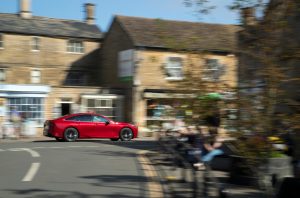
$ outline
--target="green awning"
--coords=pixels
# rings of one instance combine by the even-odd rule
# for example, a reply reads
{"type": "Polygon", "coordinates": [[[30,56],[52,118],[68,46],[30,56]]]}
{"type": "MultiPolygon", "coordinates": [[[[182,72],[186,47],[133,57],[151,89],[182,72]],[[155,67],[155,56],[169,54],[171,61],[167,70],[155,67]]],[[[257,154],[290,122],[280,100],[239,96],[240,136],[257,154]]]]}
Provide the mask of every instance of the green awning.
{"type": "Polygon", "coordinates": [[[212,92],[214,93],[209,93],[203,96],[199,96],[198,99],[205,100],[219,100],[223,99],[222,95],[218,93],[212,92]]]}

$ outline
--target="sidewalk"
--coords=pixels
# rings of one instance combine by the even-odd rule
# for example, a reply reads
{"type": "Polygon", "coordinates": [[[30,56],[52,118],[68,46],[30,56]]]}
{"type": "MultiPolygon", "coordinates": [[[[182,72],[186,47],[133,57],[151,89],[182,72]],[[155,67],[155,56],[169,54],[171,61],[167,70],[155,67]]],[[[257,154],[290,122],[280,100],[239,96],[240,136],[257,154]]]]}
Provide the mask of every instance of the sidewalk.
{"type": "Polygon", "coordinates": [[[257,198],[266,197],[263,191],[259,190],[255,187],[234,185],[229,183],[229,173],[224,171],[211,171],[206,184],[204,181],[204,177],[205,171],[197,171],[195,172],[190,169],[185,169],[181,167],[176,166],[173,159],[170,155],[166,153],[162,153],[160,149],[156,149],[156,152],[146,153],[145,154],[154,167],[156,171],[163,188],[165,198],[180,198],[201,197],[205,197],[203,194],[204,185],[207,184],[208,197],[220,197],[220,191],[224,192],[227,198],[257,198]],[[195,176],[197,179],[197,186],[195,186],[193,179],[195,176]],[[196,187],[197,191],[194,191],[196,187]]]}

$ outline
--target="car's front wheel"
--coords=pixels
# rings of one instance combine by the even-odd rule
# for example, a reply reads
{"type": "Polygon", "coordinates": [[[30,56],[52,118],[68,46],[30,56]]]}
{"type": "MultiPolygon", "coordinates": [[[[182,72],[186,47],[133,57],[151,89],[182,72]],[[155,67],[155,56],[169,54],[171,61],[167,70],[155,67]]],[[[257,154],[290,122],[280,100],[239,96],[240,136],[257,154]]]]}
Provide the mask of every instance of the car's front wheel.
{"type": "Polygon", "coordinates": [[[74,128],[67,128],[64,133],[64,139],[69,142],[72,142],[77,140],[79,133],[78,135],[78,131],[74,128]]]}
{"type": "Polygon", "coordinates": [[[131,129],[129,128],[123,128],[120,132],[120,139],[123,141],[130,141],[133,137],[133,133],[131,129]]]}

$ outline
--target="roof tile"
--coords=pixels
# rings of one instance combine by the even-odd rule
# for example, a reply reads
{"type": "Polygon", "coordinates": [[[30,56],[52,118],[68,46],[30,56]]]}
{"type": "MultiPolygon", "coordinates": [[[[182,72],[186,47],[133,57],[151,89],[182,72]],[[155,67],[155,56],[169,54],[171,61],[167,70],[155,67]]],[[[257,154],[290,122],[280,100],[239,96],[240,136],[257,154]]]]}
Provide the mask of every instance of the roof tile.
{"type": "Polygon", "coordinates": [[[37,35],[52,36],[50,37],[58,36],[62,36],[80,38],[99,39],[103,37],[103,36],[99,28],[95,25],[90,25],[84,22],[72,20],[58,19],[44,17],[34,16],[29,19],[22,19],[19,15],[15,14],[10,14],[0,13],[0,32],[8,32],[26,34],[37,35]]]}
{"type": "Polygon", "coordinates": [[[233,25],[213,24],[193,22],[177,21],[144,18],[123,16],[116,16],[116,19],[122,26],[132,39],[135,46],[144,47],[174,48],[179,49],[198,50],[221,51],[233,51],[236,49],[237,41],[237,32],[241,30],[241,26],[233,25]]]}

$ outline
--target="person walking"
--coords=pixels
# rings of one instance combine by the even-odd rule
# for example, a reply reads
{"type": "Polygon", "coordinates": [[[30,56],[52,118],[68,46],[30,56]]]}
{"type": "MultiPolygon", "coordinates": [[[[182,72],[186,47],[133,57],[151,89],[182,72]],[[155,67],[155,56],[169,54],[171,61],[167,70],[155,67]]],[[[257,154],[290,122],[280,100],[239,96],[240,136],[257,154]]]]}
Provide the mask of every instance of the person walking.
{"type": "Polygon", "coordinates": [[[11,112],[11,120],[13,124],[14,132],[15,139],[16,137],[17,139],[20,137],[21,123],[21,116],[19,112],[17,111],[16,107],[12,107],[11,112]]]}

